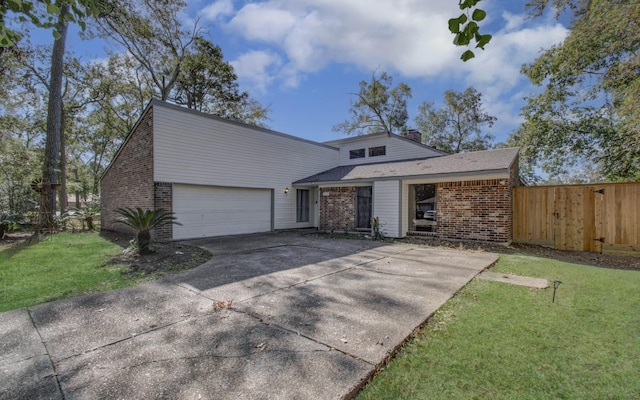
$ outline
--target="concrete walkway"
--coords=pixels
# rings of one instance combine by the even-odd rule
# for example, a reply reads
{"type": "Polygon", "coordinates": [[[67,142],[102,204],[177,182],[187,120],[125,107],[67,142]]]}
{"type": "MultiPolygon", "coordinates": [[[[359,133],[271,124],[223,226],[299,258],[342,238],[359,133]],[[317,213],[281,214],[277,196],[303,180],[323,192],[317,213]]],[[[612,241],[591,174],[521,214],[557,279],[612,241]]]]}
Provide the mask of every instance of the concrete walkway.
{"type": "Polygon", "coordinates": [[[498,258],[495,254],[423,248],[410,245],[392,245],[369,241],[326,239],[286,233],[191,241],[214,252],[214,257],[204,265],[140,287],[63,300],[0,314],[0,399],[158,399],[331,399],[351,396],[411,332],[464,285],[498,258]]]}

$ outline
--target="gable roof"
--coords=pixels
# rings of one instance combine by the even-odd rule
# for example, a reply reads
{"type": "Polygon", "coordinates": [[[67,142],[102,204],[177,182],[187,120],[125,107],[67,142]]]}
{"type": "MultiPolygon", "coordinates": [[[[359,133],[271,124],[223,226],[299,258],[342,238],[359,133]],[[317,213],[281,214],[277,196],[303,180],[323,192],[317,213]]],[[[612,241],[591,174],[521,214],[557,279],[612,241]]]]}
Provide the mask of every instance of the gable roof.
{"type": "Polygon", "coordinates": [[[353,182],[367,180],[378,180],[428,176],[433,177],[447,175],[474,175],[486,173],[508,172],[511,166],[516,159],[519,151],[518,147],[502,149],[463,153],[431,158],[381,163],[341,166],[314,175],[295,182],[293,184],[307,184],[353,182]]]}
{"type": "Polygon", "coordinates": [[[232,125],[242,126],[250,129],[254,131],[258,131],[264,133],[314,145],[316,146],[338,150],[338,148],[329,144],[315,141],[284,133],[267,128],[242,122],[237,120],[221,117],[214,114],[204,112],[182,106],[157,99],[152,99],[149,104],[155,107],[162,107],[179,111],[184,113],[188,113],[232,125]]]}
{"type": "Polygon", "coordinates": [[[378,132],[372,134],[362,135],[322,142],[326,145],[339,148],[347,144],[359,142],[377,138],[388,137],[393,138],[411,143],[414,145],[434,151],[439,153],[443,155],[449,155],[450,153],[445,152],[418,142],[403,136],[391,133],[382,132],[378,132]]]}
{"type": "Polygon", "coordinates": [[[321,147],[339,151],[337,147],[331,146],[328,144],[314,141],[283,133],[266,128],[238,121],[199,111],[182,106],[170,103],[152,97],[146,105],[138,119],[116,151],[109,164],[101,175],[100,180],[104,177],[120,154],[122,150],[135,132],[146,114],[155,108],[166,108],[180,111],[181,112],[200,116],[228,124],[248,127],[252,130],[297,141],[306,143],[321,147]]]}

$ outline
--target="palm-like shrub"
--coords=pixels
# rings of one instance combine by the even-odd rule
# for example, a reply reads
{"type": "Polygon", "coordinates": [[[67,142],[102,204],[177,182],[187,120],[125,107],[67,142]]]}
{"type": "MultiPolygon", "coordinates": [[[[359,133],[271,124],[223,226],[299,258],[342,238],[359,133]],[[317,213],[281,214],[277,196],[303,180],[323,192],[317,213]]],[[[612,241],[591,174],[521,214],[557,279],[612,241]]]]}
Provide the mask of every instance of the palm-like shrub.
{"type": "Polygon", "coordinates": [[[76,219],[82,222],[82,227],[84,230],[84,225],[86,224],[88,230],[94,230],[94,218],[100,216],[100,208],[96,207],[88,206],[83,206],[79,208],[71,207],[70,206],[66,214],[68,218],[76,219]]]}
{"type": "Polygon", "coordinates": [[[136,230],[137,232],[137,238],[138,250],[140,254],[147,254],[151,253],[150,248],[151,237],[150,230],[154,228],[158,228],[170,224],[182,225],[176,221],[174,213],[164,209],[148,210],[143,210],[139,207],[135,209],[129,208],[119,208],[114,211],[123,216],[116,219],[117,222],[122,223],[136,230]]]}
{"type": "Polygon", "coordinates": [[[9,230],[12,225],[16,225],[24,222],[23,216],[18,214],[9,214],[2,212],[4,213],[0,213],[0,239],[3,239],[6,234],[9,230]]]}

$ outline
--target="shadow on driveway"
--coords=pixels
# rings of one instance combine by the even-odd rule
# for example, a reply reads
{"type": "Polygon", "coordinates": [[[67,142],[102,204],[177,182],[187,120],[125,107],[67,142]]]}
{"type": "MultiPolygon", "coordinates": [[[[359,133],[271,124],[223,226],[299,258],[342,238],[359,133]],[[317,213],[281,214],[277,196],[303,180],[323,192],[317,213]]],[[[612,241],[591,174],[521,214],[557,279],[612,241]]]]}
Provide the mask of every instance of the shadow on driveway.
{"type": "Polygon", "coordinates": [[[0,370],[0,398],[34,398],[34,392],[45,398],[195,398],[210,399],[339,398],[354,392],[403,341],[410,333],[471,279],[498,259],[494,254],[453,251],[367,241],[322,238],[291,233],[280,233],[227,238],[205,239],[187,242],[207,248],[214,257],[203,265],[139,287],[57,301],[24,310],[0,314],[0,339],[12,342],[1,347],[0,370]],[[230,309],[216,311],[213,306],[219,300],[233,302],[230,309]],[[9,317],[20,322],[18,331],[9,329],[5,320],[9,317]],[[21,345],[21,337],[29,339],[30,345],[21,345]]]}

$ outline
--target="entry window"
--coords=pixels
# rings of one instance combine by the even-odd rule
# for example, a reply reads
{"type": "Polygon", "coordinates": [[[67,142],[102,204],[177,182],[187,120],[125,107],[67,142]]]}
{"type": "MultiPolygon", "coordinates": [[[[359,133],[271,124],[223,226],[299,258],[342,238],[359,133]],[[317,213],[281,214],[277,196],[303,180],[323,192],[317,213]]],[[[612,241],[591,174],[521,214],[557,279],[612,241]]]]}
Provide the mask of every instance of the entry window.
{"type": "Polygon", "coordinates": [[[297,222],[309,222],[309,215],[310,191],[307,189],[297,189],[296,193],[297,195],[297,200],[296,204],[297,208],[297,222]]]}
{"type": "Polygon", "coordinates": [[[365,150],[364,148],[362,149],[350,150],[349,157],[350,155],[350,159],[364,158],[365,156],[365,150]]]}
{"type": "Polygon", "coordinates": [[[386,146],[379,146],[375,147],[371,147],[367,150],[369,150],[369,157],[382,156],[386,155],[386,146]]]}
{"type": "Polygon", "coordinates": [[[415,203],[416,207],[414,215],[410,215],[416,231],[422,231],[437,232],[437,187],[433,184],[423,184],[421,185],[414,185],[413,189],[415,192],[415,203]]]}

